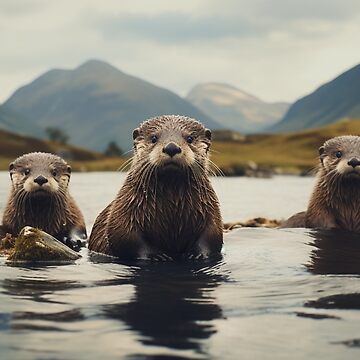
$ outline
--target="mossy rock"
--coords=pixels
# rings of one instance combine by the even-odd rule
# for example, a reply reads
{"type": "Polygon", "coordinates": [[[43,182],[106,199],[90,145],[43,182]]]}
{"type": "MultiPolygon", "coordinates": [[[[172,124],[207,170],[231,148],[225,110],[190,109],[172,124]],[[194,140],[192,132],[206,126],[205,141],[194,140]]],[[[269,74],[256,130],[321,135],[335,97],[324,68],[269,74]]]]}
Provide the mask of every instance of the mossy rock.
{"type": "Polygon", "coordinates": [[[74,251],[52,236],[45,232],[38,229],[26,226],[21,231],[15,241],[15,245],[8,258],[9,261],[13,263],[22,262],[71,262],[81,258],[81,255],[74,251]]]}
{"type": "Polygon", "coordinates": [[[0,255],[4,255],[7,256],[13,253],[14,252],[15,242],[15,238],[13,238],[11,234],[7,233],[6,234],[0,241],[0,255]]]}

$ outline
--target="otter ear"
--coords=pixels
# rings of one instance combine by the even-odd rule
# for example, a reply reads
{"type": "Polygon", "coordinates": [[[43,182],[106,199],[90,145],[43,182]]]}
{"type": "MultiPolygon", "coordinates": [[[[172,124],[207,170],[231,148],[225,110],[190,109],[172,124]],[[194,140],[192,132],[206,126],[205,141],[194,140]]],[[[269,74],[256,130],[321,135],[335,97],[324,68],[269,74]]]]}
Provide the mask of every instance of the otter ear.
{"type": "Polygon", "coordinates": [[[211,140],[212,136],[211,130],[207,129],[205,129],[205,137],[210,140],[211,140]]]}
{"type": "Polygon", "coordinates": [[[133,130],[133,140],[135,140],[140,134],[140,130],[141,129],[137,128],[133,130]]]}
{"type": "Polygon", "coordinates": [[[15,167],[13,162],[9,164],[9,171],[12,171],[14,168],[15,167]]]}
{"type": "Polygon", "coordinates": [[[70,165],[69,165],[67,165],[67,170],[70,175],[72,171],[72,169],[70,165]]]}

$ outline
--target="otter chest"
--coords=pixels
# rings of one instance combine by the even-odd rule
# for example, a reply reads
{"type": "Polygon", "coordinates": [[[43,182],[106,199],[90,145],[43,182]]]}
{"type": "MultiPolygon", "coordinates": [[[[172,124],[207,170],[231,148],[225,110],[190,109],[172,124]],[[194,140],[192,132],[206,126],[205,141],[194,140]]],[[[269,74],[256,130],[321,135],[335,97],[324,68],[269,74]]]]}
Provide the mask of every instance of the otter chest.
{"type": "Polygon", "coordinates": [[[185,251],[196,243],[204,229],[205,219],[206,215],[205,206],[195,194],[190,194],[179,189],[178,192],[168,191],[163,191],[158,193],[153,204],[148,207],[149,211],[148,216],[145,222],[142,230],[144,236],[149,243],[166,251],[173,250],[171,251],[181,252],[185,251]]]}

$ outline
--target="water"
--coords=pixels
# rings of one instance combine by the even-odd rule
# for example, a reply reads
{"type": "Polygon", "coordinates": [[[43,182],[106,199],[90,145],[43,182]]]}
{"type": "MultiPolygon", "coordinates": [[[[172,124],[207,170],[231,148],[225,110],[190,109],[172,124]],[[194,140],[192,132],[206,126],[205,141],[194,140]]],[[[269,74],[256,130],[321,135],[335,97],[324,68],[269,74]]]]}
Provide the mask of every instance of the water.
{"type": "MultiPolygon", "coordinates": [[[[183,264],[125,264],[101,261],[98,257],[90,256],[86,248],[81,251],[83,258],[74,264],[62,266],[10,267],[0,258],[0,359],[112,359],[116,358],[137,359],[314,359],[354,359],[360,357],[360,242],[350,233],[302,230],[240,229],[227,234],[224,259],[215,263],[183,264]]],[[[277,218],[285,217],[305,208],[313,183],[311,178],[277,177],[273,179],[255,179],[237,178],[215,179],[213,183],[220,197],[225,222],[261,215],[277,218]]],[[[124,177],[120,173],[73,174],[71,191],[84,212],[89,230],[100,210],[114,197],[124,177]]],[[[0,173],[1,210],[7,197],[8,174],[0,173]]]]}

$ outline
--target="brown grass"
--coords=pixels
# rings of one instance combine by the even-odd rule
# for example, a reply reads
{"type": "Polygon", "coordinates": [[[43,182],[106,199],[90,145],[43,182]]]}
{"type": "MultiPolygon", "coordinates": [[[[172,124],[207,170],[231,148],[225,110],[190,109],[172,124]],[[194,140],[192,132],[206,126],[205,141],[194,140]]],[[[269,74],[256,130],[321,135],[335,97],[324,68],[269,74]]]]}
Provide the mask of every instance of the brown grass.
{"type": "MultiPolygon", "coordinates": [[[[212,147],[212,159],[221,169],[225,170],[230,167],[246,165],[249,161],[253,161],[259,165],[275,168],[280,168],[290,172],[309,169],[315,166],[318,162],[318,147],[322,145],[324,141],[335,136],[344,135],[360,135],[360,120],[343,120],[334,124],[320,128],[281,134],[261,134],[247,136],[243,142],[226,142],[214,141],[212,147]]],[[[102,154],[72,146],[54,143],[12,134],[0,130],[0,170],[6,170],[9,163],[22,154],[33,151],[42,151],[56,153],[67,158],[75,171],[111,171],[118,170],[127,158],[107,158],[102,154]]]]}

